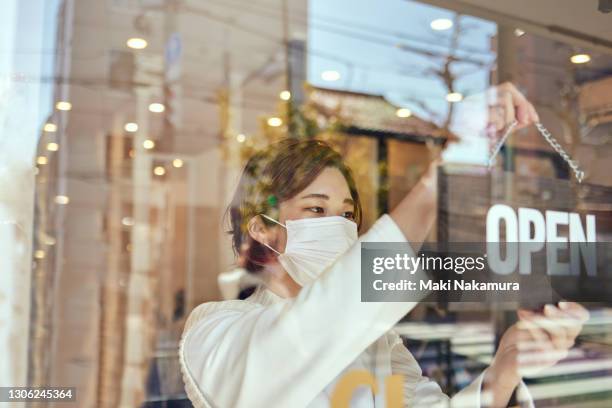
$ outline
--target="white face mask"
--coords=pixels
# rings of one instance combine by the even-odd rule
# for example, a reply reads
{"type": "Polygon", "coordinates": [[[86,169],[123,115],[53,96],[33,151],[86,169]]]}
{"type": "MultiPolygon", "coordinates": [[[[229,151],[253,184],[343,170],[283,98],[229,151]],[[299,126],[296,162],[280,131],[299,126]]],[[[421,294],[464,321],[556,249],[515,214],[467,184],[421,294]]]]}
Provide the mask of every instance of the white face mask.
{"type": "Polygon", "coordinates": [[[344,217],[338,216],[332,216],[316,218],[308,218],[296,220],[286,220],[286,226],[262,213],[265,218],[282,226],[287,230],[287,240],[285,250],[282,254],[268,245],[263,244],[279,255],[278,260],[295,282],[302,286],[309,284],[322,274],[325,269],[329,266],[358,239],[356,223],[344,217]]]}

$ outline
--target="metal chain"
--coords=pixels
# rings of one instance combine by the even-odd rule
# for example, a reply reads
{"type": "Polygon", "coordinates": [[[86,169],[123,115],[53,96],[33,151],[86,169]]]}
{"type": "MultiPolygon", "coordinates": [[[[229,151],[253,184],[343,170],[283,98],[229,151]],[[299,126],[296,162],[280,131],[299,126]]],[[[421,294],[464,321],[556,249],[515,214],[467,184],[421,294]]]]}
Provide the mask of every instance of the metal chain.
{"type": "Polygon", "coordinates": [[[573,171],[578,182],[581,183],[584,178],[584,171],[580,170],[578,165],[569,155],[551,134],[540,122],[534,123],[540,133],[557,153],[566,161],[569,166],[573,171]]]}
{"type": "Polygon", "coordinates": [[[501,148],[514,129],[518,123],[515,119],[509,125],[502,137],[499,141],[490,152],[488,167],[491,168],[495,161],[495,159],[501,148]]]}
{"type": "MultiPolygon", "coordinates": [[[[580,170],[578,163],[574,161],[546,128],[538,121],[535,125],[539,132],[549,144],[567,163],[574,173],[578,183],[581,183],[584,178],[584,171],[580,170]]],[[[516,120],[510,124],[502,137],[492,150],[487,167],[491,168],[494,163],[494,160],[503,145],[517,124],[516,120]]]]}

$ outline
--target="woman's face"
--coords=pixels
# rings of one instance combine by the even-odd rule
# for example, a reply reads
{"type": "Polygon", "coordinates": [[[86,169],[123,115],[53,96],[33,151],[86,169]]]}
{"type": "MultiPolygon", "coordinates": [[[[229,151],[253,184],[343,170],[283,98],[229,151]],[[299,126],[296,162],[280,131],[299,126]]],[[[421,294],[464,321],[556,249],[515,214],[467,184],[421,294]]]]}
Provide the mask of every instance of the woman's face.
{"type": "MultiPolygon", "coordinates": [[[[321,172],[305,189],[290,199],[280,203],[279,210],[279,221],[284,224],[288,220],[295,220],[299,219],[332,216],[341,216],[354,221],[355,204],[351,196],[348,184],[342,173],[337,168],[329,167],[321,172]]],[[[275,246],[280,253],[284,252],[286,241],[286,233],[284,227],[272,228],[276,231],[275,246]]]]}

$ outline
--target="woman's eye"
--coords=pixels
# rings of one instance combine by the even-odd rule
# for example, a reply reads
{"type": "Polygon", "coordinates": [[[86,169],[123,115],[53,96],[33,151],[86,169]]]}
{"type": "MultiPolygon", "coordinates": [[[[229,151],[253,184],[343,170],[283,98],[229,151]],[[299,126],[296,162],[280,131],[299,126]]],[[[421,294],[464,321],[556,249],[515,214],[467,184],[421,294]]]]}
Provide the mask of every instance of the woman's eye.
{"type": "Polygon", "coordinates": [[[324,213],[324,209],[322,207],[318,207],[314,206],[316,207],[310,207],[305,210],[307,210],[317,214],[322,214],[324,213]]]}
{"type": "Polygon", "coordinates": [[[349,211],[342,213],[342,216],[348,219],[353,220],[355,219],[354,213],[350,211],[349,211]]]}

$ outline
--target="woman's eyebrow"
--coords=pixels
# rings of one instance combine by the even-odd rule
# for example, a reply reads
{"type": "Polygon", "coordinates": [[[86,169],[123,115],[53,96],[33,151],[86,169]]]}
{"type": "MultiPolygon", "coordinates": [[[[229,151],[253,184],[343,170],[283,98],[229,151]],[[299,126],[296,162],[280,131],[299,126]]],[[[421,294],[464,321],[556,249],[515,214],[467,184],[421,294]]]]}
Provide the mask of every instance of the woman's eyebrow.
{"type": "MultiPolygon", "coordinates": [[[[302,199],[311,198],[317,198],[322,199],[329,200],[330,197],[328,195],[319,193],[310,193],[312,194],[308,194],[301,197],[302,199]]],[[[346,198],[342,201],[347,204],[353,205],[355,204],[353,199],[349,198],[346,198]]]]}
{"type": "Polygon", "coordinates": [[[329,200],[329,196],[325,194],[316,193],[313,193],[302,196],[301,198],[318,198],[322,199],[329,200]]]}

